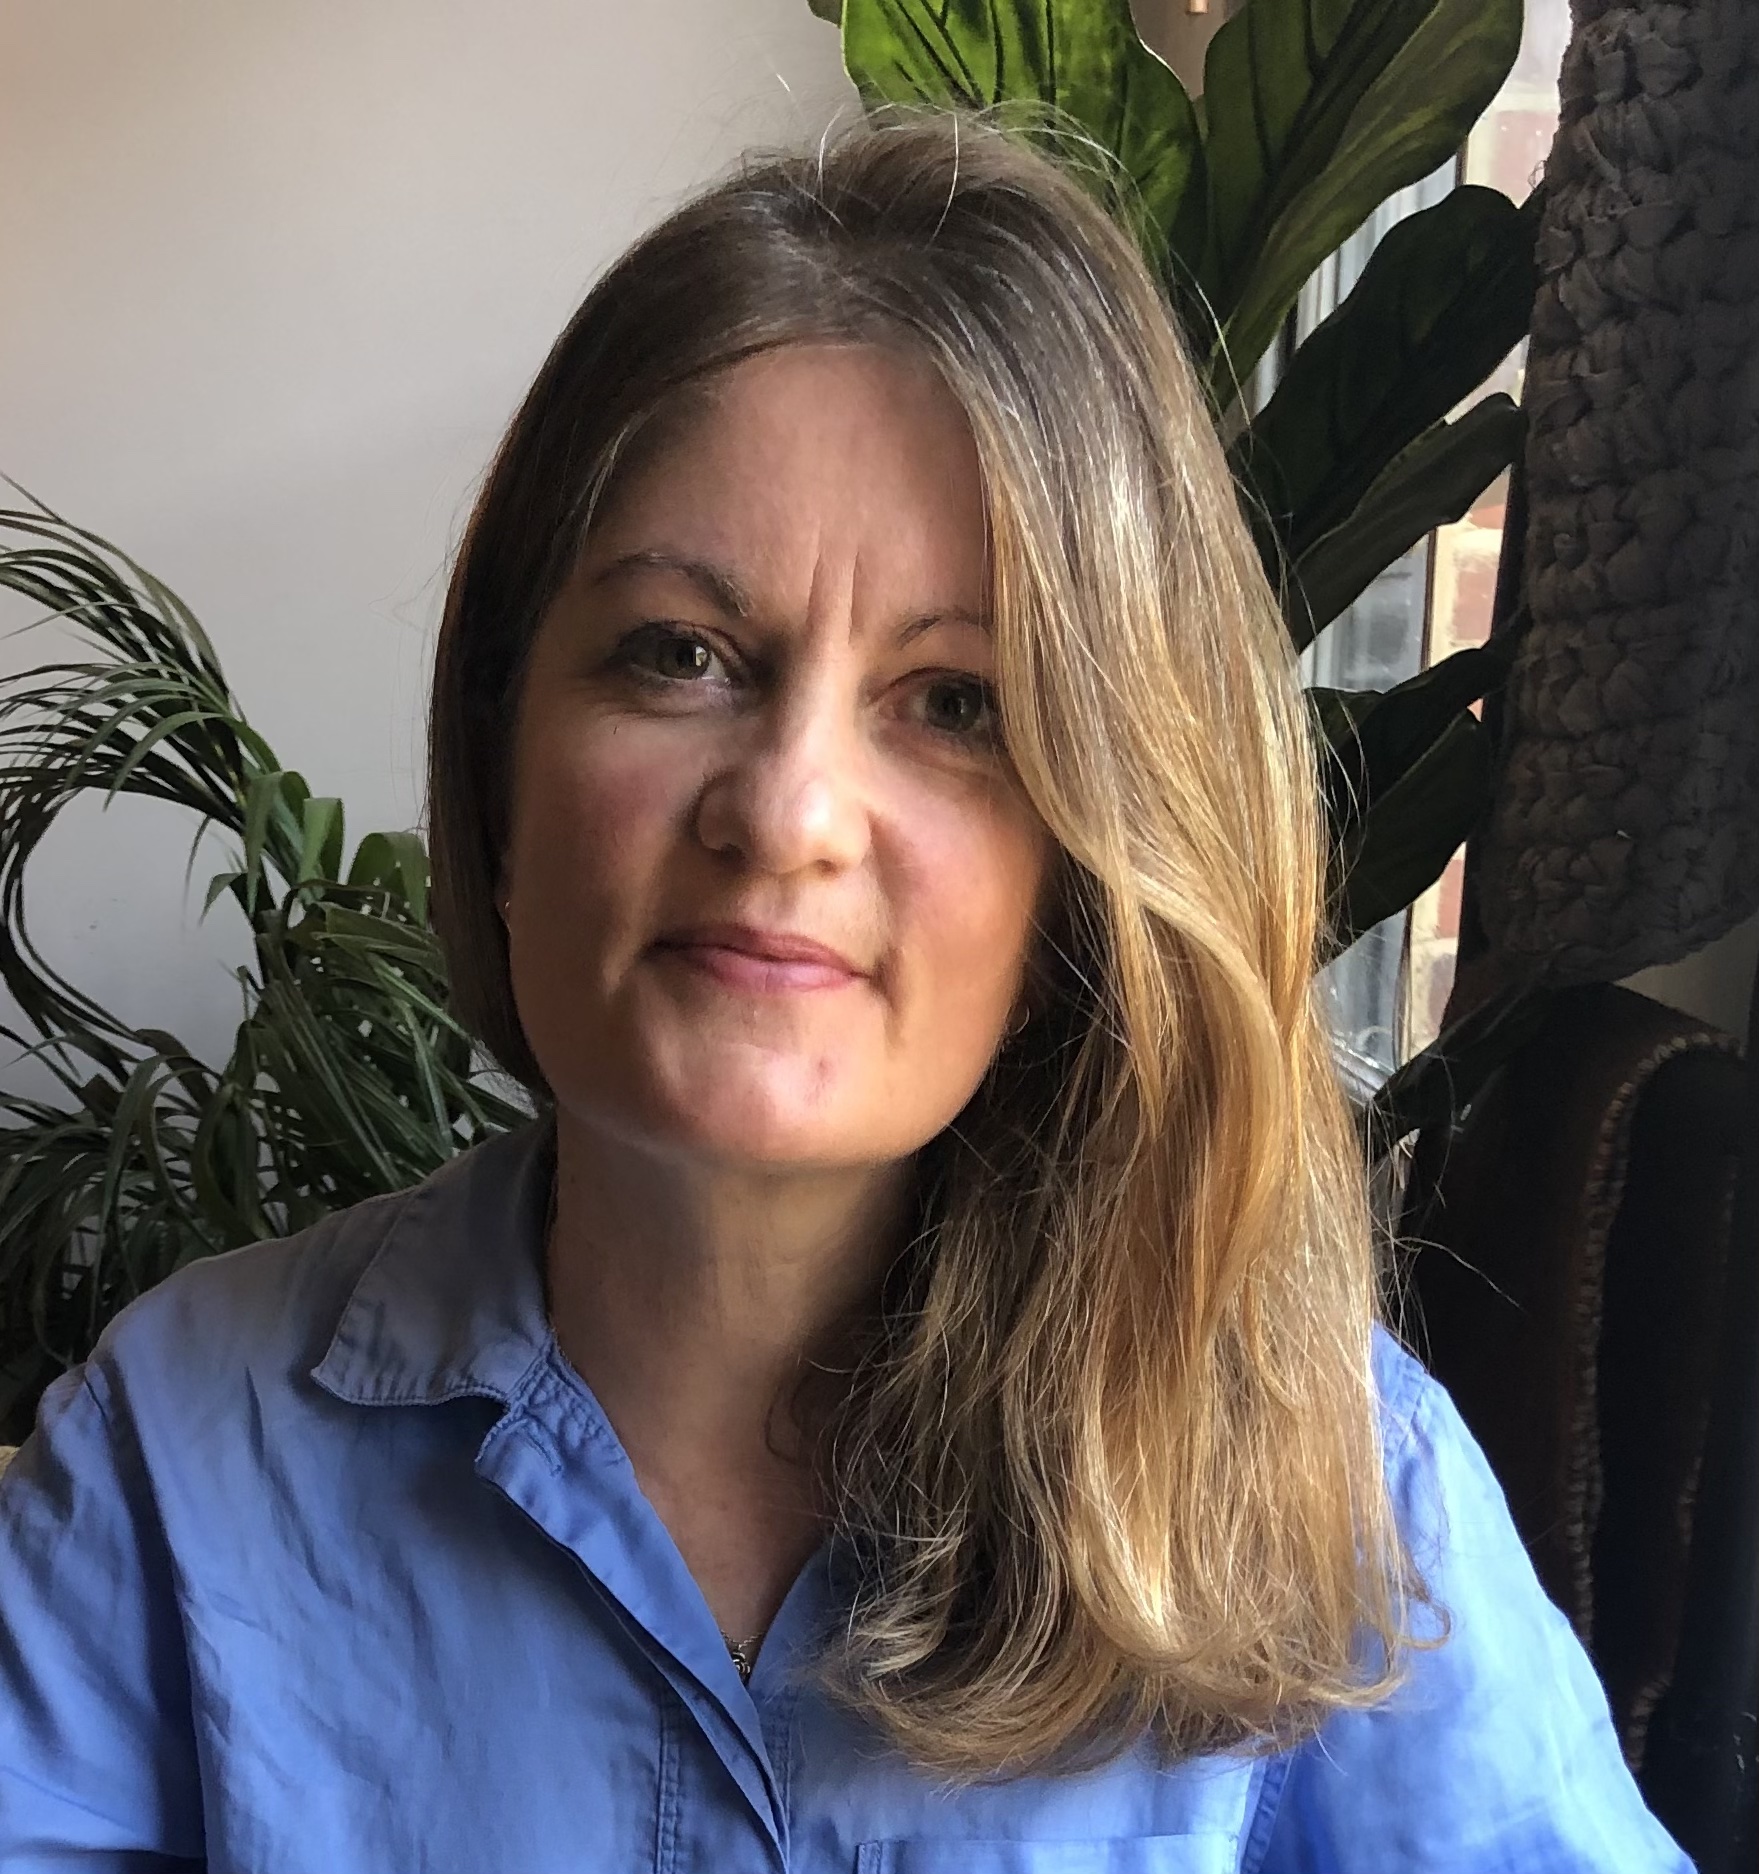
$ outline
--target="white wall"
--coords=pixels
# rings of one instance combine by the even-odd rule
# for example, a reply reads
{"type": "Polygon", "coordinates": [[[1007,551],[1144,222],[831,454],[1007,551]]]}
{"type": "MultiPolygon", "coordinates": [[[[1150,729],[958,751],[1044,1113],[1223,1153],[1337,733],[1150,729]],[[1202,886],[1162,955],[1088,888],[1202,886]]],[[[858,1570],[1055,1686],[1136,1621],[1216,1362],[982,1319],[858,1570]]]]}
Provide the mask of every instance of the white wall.
{"type": "Polygon", "coordinates": [[[1746,920],[1720,939],[1675,964],[1650,968],[1628,979],[1627,986],[1725,1030],[1745,1044],[1755,975],[1759,967],[1759,915],[1746,920]]]}
{"type": "MultiPolygon", "coordinates": [[[[794,0],[104,0],[0,0],[0,470],[141,559],[185,596],[212,632],[245,707],[286,763],[349,803],[352,831],[414,824],[420,811],[421,703],[445,566],[490,449],[545,350],[593,276],[642,226],[750,143],[810,137],[851,101],[832,29],[794,0]]],[[[236,1008],[226,906],[198,929],[199,890],[182,885],[189,825],[171,810],[130,802],[87,816],[41,855],[32,915],[48,948],[76,979],[136,1021],[172,1027],[207,1053],[222,1052],[236,1008]]],[[[19,669],[53,647],[40,632],[0,643],[0,669],[19,669]]]]}

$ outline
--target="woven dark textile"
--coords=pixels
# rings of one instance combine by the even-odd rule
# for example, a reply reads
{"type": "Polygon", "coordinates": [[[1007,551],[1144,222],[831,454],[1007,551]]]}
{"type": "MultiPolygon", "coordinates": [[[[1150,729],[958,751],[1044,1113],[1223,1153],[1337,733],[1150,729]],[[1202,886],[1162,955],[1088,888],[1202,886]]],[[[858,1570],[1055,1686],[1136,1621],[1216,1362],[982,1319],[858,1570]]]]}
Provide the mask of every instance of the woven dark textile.
{"type": "Polygon", "coordinates": [[[1492,947],[1518,967],[1546,965],[1556,981],[1612,978],[1689,953],[1759,908],[1759,0],[1701,0],[1665,5],[1576,0],[1539,252],[1541,274],[1527,374],[1529,514],[1524,588],[1532,622],[1509,686],[1504,764],[1496,805],[1476,856],[1481,917],[1492,947]]]}

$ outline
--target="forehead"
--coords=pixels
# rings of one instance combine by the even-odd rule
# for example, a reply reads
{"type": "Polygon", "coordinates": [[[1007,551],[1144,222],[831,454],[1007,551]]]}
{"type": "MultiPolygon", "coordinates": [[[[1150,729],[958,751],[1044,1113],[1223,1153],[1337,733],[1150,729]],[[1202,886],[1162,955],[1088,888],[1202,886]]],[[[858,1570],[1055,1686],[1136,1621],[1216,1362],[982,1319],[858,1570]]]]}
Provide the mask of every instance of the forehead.
{"type": "Polygon", "coordinates": [[[588,537],[585,558],[596,564],[653,548],[744,565],[808,552],[904,567],[921,561],[947,576],[981,576],[986,531],[981,479],[971,427],[960,404],[931,365],[903,351],[876,346],[812,344],[778,348],[741,361],[684,391],[654,414],[613,486],[588,537]]]}

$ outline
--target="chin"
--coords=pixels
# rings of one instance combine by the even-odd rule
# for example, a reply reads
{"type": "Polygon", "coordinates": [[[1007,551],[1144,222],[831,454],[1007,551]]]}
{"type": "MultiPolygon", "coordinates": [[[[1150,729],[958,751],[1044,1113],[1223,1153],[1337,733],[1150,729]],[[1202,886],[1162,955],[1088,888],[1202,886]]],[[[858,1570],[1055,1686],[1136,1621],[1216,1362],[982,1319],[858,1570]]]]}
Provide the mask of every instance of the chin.
{"type": "Polygon", "coordinates": [[[826,1064],[779,1059],[772,1055],[753,1061],[751,1048],[713,1049],[720,1059],[694,1061],[682,1075],[667,1075],[656,1089],[656,1126],[679,1152],[724,1163],[777,1168],[850,1163],[874,1157],[867,1135],[874,1129],[827,1095],[826,1081],[846,1078],[826,1064]]]}
{"type": "Polygon", "coordinates": [[[704,1024],[635,1025],[572,1037],[563,1059],[540,1060],[558,1103],[593,1131],[663,1160],[778,1169],[864,1162],[872,1159],[877,1101],[859,1097],[866,1083],[881,1078],[875,1063],[864,1068],[859,1047],[796,1046],[758,1045],[745,1038],[716,1034],[704,1024]]]}

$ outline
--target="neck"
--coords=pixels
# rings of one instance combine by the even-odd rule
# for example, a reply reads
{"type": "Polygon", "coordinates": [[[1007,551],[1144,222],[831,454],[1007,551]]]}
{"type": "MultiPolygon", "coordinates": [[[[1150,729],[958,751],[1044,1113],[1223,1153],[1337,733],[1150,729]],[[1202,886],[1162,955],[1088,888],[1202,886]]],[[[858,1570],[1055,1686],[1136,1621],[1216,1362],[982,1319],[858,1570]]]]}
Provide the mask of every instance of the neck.
{"type": "Polygon", "coordinates": [[[811,1357],[871,1303],[908,1222],[911,1163],[787,1173],[695,1164],[651,1155],[558,1114],[556,1209],[547,1252],[551,1311],[560,1348],[593,1389],[629,1455],[637,1476],[727,1631],[760,1631],[820,1534],[816,1482],[801,1439],[775,1436],[811,1357]]]}
{"type": "Polygon", "coordinates": [[[552,1312],[559,1339],[615,1418],[614,1397],[633,1418],[679,1420],[700,1409],[706,1426],[726,1424],[719,1414],[744,1399],[762,1418],[779,1388],[800,1371],[802,1361],[872,1299],[905,1229],[911,1172],[908,1163],[823,1171],[775,1173],[693,1165],[644,1155],[620,1141],[607,1141],[558,1116],[556,1205],[547,1258],[552,1312]]]}

